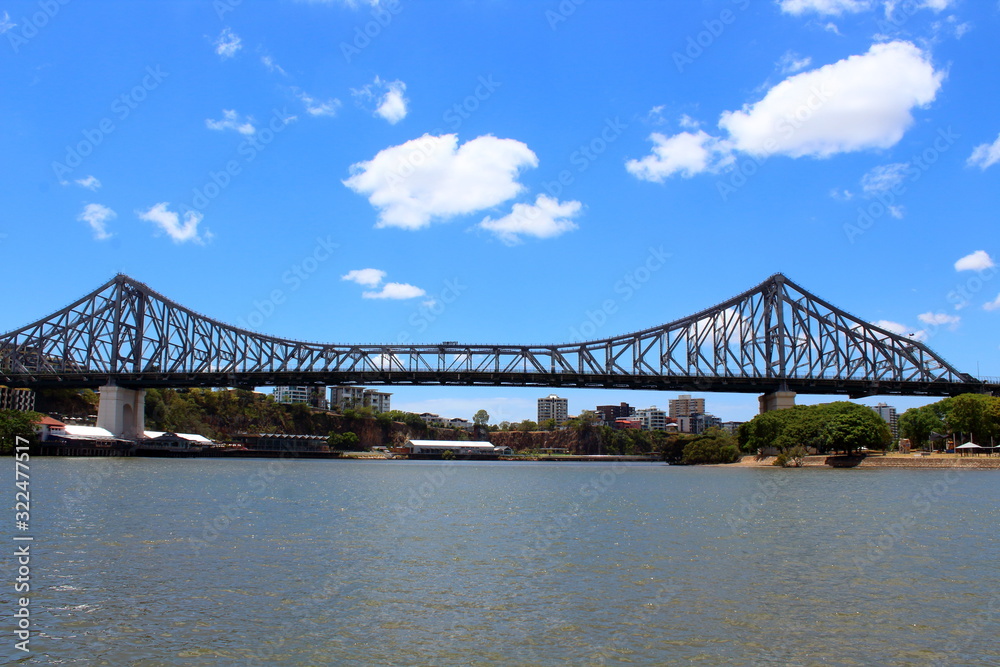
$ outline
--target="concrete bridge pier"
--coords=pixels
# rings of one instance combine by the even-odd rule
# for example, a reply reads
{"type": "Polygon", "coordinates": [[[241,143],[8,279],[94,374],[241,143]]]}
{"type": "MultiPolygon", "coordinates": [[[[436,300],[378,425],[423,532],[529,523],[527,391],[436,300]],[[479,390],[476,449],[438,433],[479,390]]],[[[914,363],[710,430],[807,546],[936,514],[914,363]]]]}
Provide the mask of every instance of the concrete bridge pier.
{"type": "Polygon", "coordinates": [[[97,426],[106,429],[119,438],[130,439],[142,438],[144,430],[144,411],[145,389],[126,389],[110,383],[100,388],[97,426]]]}
{"type": "Polygon", "coordinates": [[[760,414],[775,410],[786,409],[794,407],[796,393],[791,391],[784,390],[781,390],[759,396],[759,410],[760,414]]]}

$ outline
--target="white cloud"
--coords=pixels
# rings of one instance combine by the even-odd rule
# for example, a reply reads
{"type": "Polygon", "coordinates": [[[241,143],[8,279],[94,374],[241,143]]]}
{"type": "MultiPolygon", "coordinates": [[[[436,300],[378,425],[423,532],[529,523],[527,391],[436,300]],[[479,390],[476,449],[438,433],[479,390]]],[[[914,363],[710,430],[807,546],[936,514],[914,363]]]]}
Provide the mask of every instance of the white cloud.
{"type": "Polygon", "coordinates": [[[649,138],[654,144],[651,154],[638,160],[634,159],[626,161],[626,170],[641,180],[662,182],[667,178],[679,173],[686,178],[705,171],[716,172],[731,160],[731,148],[727,143],[709,135],[703,129],[693,133],[687,131],[668,137],[660,133],[652,133],[649,138]]]}
{"type": "Polygon", "coordinates": [[[404,95],[406,84],[400,80],[390,81],[385,81],[376,76],[373,82],[360,89],[352,89],[352,94],[361,102],[371,101],[375,103],[374,115],[381,117],[391,124],[395,124],[404,118],[408,112],[408,101],[404,95]]]}
{"type": "Polygon", "coordinates": [[[341,105],[341,103],[336,97],[323,102],[315,99],[303,91],[298,91],[298,97],[303,103],[307,112],[313,116],[324,116],[331,117],[335,116],[341,105]]]}
{"type": "Polygon", "coordinates": [[[102,184],[97,178],[92,175],[88,175],[87,177],[80,179],[75,180],[75,183],[85,188],[95,191],[100,188],[102,184]]]}
{"type": "Polygon", "coordinates": [[[146,211],[137,211],[138,217],[142,220],[154,223],[160,230],[164,232],[176,243],[182,243],[190,241],[201,244],[212,237],[211,233],[205,230],[204,234],[199,234],[198,227],[204,216],[200,213],[195,211],[184,212],[182,224],[178,213],[168,210],[169,203],[163,202],[156,204],[146,211]]]}
{"type": "Polygon", "coordinates": [[[9,14],[7,11],[4,11],[2,17],[0,20],[0,34],[4,34],[18,25],[12,22],[11,22],[9,14]]]}
{"type": "Polygon", "coordinates": [[[872,6],[871,0],[777,0],[782,11],[789,14],[798,15],[808,12],[813,12],[823,15],[840,15],[844,13],[855,13],[870,10],[872,6]]]}
{"type": "Polygon", "coordinates": [[[791,74],[806,69],[811,65],[812,61],[811,57],[802,57],[792,51],[788,51],[780,58],[777,64],[780,68],[782,74],[791,74]]]}
{"type": "Polygon", "coordinates": [[[254,134],[256,130],[251,117],[245,117],[242,121],[235,110],[229,110],[223,109],[223,118],[219,120],[206,119],[206,128],[217,131],[234,130],[245,135],[254,134]]]}
{"type": "Polygon", "coordinates": [[[356,270],[351,270],[340,279],[347,280],[366,287],[377,287],[387,275],[385,271],[371,268],[356,270]]]}
{"type": "Polygon", "coordinates": [[[1000,309],[1000,293],[994,301],[984,304],[983,308],[988,311],[992,311],[995,310],[1000,309]]]}
{"type": "Polygon", "coordinates": [[[233,57],[242,47],[241,40],[229,27],[225,27],[215,41],[216,53],[224,59],[233,57]]]}
{"type": "Polygon", "coordinates": [[[975,147],[967,162],[968,166],[978,166],[982,171],[1000,161],[1000,134],[997,138],[992,144],[981,144],[975,147]]]}
{"type": "Polygon", "coordinates": [[[837,153],[890,147],[897,143],[914,121],[911,111],[914,107],[925,106],[935,99],[944,74],[935,71],[924,52],[910,42],[898,41],[873,45],[867,53],[789,77],[769,90],[762,100],[739,111],[723,113],[718,125],[730,134],[730,139],[738,150],[759,155],[782,154],[794,157],[827,157],[837,153]]]}
{"type": "Polygon", "coordinates": [[[864,193],[870,196],[876,195],[890,190],[903,183],[909,163],[893,163],[875,167],[862,177],[861,182],[864,193]]]}
{"type": "Polygon", "coordinates": [[[678,173],[688,176],[705,171],[715,171],[732,160],[734,150],[759,156],[779,154],[795,158],[806,157],[825,158],[839,153],[888,148],[897,143],[913,122],[912,109],[934,101],[944,75],[935,71],[926,54],[912,43],[898,41],[873,45],[867,53],[789,77],[769,90],[762,99],[737,111],[726,111],[720,116],[719,127],[729,135],[725,138],[713,137],[701,131],[696,134],[686,131],[669,138],[656,133],[650,137],[654,144],[652,155],[626,163],[628,171],[641,179],[659,181],[678,173]]]}
{"type": "Polygon", "coordinates": [[[950,329],[954,329],[960,321],[961,317],[940,313],[928,312],[918,315],[918,318],[922,323],[935,326],[940,326],[947,325],[950,329]]]}
{"type": "Polygon", "coordinates": [[[262,64],[267,68],[269,72],[278,73],[283,76],[287,76],[286,71],[279,65],[278,65],[270,55],[263,55],[261,59],[262,64]]]}
{"type": "Polygon", "coordinates": [[[537,198],[535,204],[518,203],[513,205],[511,214],[495,220],[488,216],[477,226],[494,234],[507,245],[514,245],[521,242],[521,236],[529,236],[537,238],[551,238],[578,228],[572,219],[579,214],[583,204],[577,201],[562,202],[541,193],[537,198]]]}
{"type": "Polygon", "coordinates": [[[884,329],[896,335],[909,337],[917,341],[922,341],[926,340],[926,332],[922,330],[914,330],[907,326],[893,321],[885,320],[878,320],[872,323],[877,327],[884,329]]]}
{"type": "Polygon", "coordinates": [[[955,262],[954,267],[956,271],[978,271],[988,269],[994,267],[994,262],[988,253],[983,250],[978,250],[961,258],[955,262]]]}
{"type": "Polygon", "coordinates": [[[363,298],[372,299],[386,299],[401,300],[415,298],[425,296],[426,292],[421,288],[408,284],[391,282],[385,284],[380,291],[367,291],[362,294],[363,298]]]}
{"type": "Polygon", "coordinates": [[[107,230],[107,222],[118,216],[112,209],[100,204],[88,203],[84,208],[77,219],[88,223],[94,233],[95,240],[105,240],[113,236],[107,230]]]}
{"type": "Polygon", "coordinates": [[[480,136],[459,146],[456,134],[437,136],[426,134],[421,137],[383,150],[370,160],[350,165],[351,176],[341,182],[356,193],[366,195],[369,201],[379,212],[377,227],[423,228],[438,220],[443,220],[493,207],[518,195],[524,188],[517,180],[521,169],[538,166],[537,156],[524,143],[511,139],[499,139],[491,135],[480,136]]]}

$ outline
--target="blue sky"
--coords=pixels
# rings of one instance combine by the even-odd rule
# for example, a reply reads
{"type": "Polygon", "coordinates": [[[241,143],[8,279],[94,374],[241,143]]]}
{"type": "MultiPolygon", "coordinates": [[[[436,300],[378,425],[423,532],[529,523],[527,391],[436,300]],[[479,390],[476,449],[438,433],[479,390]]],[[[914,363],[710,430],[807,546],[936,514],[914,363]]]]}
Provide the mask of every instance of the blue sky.
{"type": "MultiPolygon", "coordinates": [[[[919,337],[963,371],[1000,377],[1000,281],[997,276],[1000,181],[1000,5],[993,0],[706,0],[698,2],[317,1],[140,3],[43,0],[0,4],[0,152],[5,205],[0,216],[0,244],[7,268],[0,329],[12,329],[42,317],[123,271],[199,312],[269,334],[322,342],[556,343],[633,331],[680,318],[733,296],[778,272],[859,317],[919,337]]],[[[394,407],[467,418],[484,406],[496,421],[533,418],[539,390],[394,388],[394,407]]],[[[666,406],[673,393],[566,390],[571,414],[602,403],[666,406]]],[[[756,412],[757,396],[707,394],[709,410],[725,419],[748,419],[756,412]]],[[[889,398],[901,409],[922,401],[889,398]]]]}

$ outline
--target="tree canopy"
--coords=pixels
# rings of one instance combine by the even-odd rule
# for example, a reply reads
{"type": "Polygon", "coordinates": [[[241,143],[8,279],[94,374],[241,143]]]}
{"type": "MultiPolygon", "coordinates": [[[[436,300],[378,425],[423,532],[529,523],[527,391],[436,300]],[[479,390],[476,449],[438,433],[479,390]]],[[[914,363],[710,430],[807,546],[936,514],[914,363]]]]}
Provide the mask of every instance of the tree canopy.
{"type": "Polygon", "coordinates": [[[739,446],[745,452],[755,452],[770,447],[775,447],[784,452],[798,446],[815,448],[818,452],[839,451],[851,452],[864,448],[874,449],[887,447],[891,442],[891,433],[885,421],[871,408],[845,401],[806,406],[796,406],[790,409],[771,411],[757,416],[740,427],[738,435],[739,446]]]}

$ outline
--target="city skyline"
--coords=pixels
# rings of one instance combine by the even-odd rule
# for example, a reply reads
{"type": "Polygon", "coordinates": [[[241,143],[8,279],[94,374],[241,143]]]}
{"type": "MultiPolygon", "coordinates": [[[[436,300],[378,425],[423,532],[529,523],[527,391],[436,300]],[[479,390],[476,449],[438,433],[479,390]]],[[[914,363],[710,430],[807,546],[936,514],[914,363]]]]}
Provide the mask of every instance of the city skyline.
{"type": "MultiPolygon", "coordinates": [[[[510,3],[293,2],[254,4],[221,0],[215,3],[57,4],[47,15],[37,2],[11,2],[0,11],[0,45],[4,50],[4,181],[10,185],[0,233],[11,273],[31,286],[4,294],[2,331],[26,325],[122,271],[209,317],[267,334],[303,340],[350,343],[560,343],[627,333],[682,318],[721,302],[779,272],[866,321],[920,339],[964,372],[1000,377],[998,252],[993,214],[1000,202],[1000,125],[991,111],[1000,99],[995,43],[1000,11],[995,3],[941,0],[905,4],[838,0],[714,1],[690,4],[510,3]],[[39,239],[54,240],[55,269],[39,271],[39,239]],[[116,56],[92,47],[98,33],[116,56]]],[[[469,417],[481,408],[508,422],[533,418],[542,390],[393,386],[393,408],[469,417]]],[[[666,405],[672,392],[559,390],[574,405],[666,405]]],[[[725,420],[745,420],[757,413],[757,395],[712,394],[712,412],[725,420]]],[[[892,402],[899,410],[936,400],[874,396],[862,403],[892,402]]],[[[798,403],[827,402],[841,397],[799,395],[798,403]]]]}

